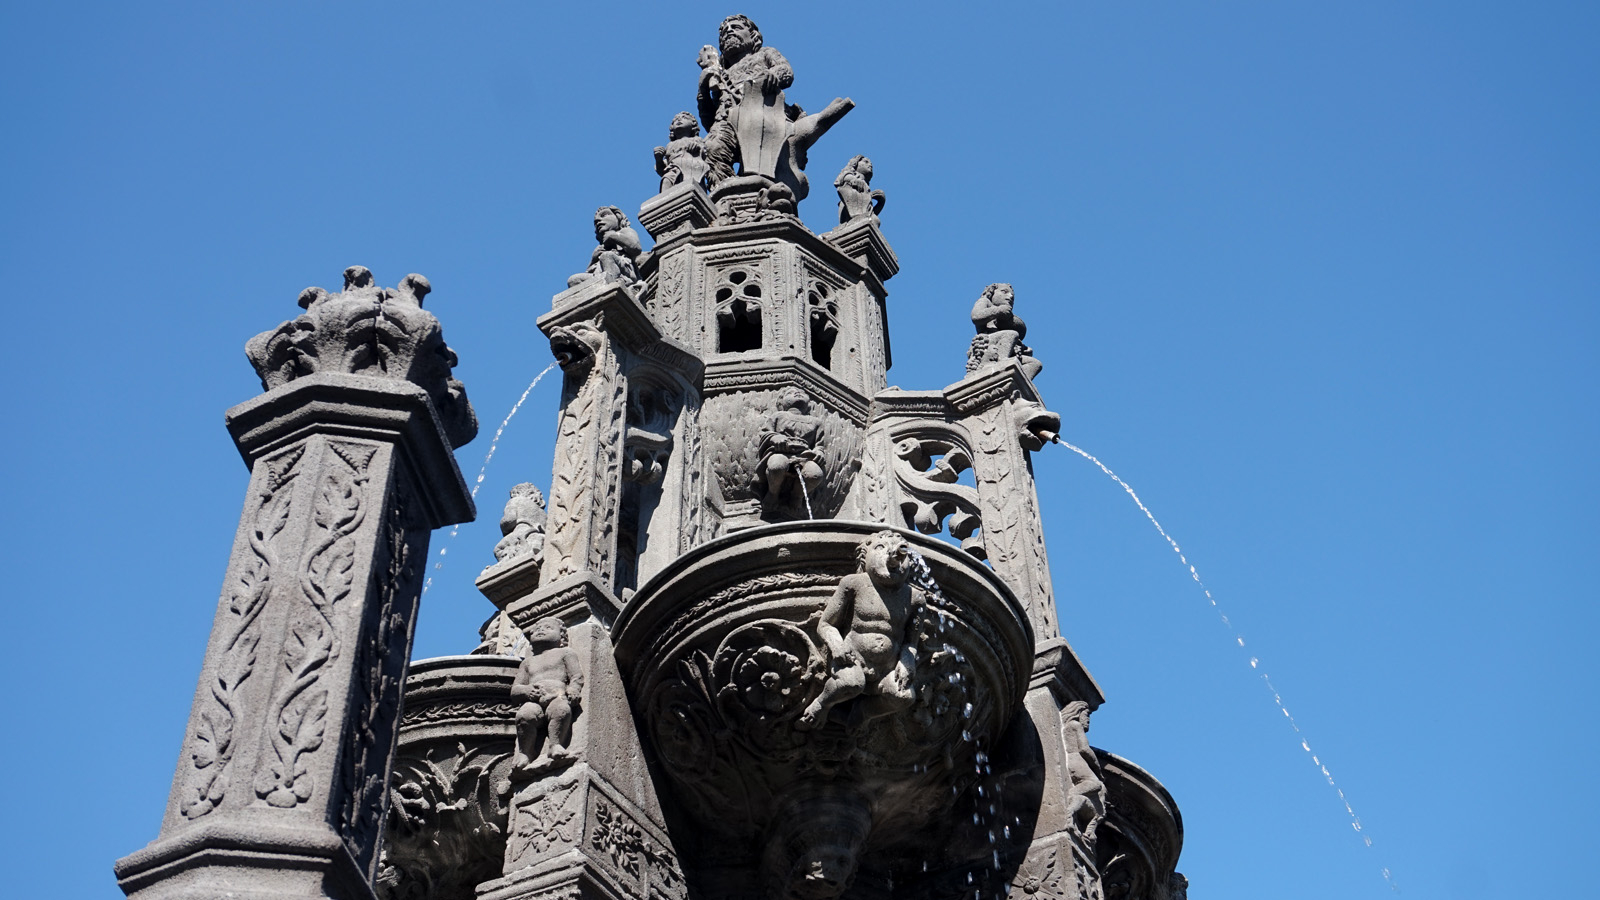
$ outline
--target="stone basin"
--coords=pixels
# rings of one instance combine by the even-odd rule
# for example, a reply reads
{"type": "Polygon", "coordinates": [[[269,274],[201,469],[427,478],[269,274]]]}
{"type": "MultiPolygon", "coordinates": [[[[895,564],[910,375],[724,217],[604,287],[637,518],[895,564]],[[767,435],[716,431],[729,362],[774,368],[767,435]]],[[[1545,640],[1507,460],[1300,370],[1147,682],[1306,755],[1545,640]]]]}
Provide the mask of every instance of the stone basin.
{"type": "MultiPolygon", "coordinates": [[[[860,871],[885,882],[949,830],[951,799],[973,781],[981,750],[991,747],[1022,704],[1032,664],[1033,638],[1024,607],[1005,584],[975,557],[939,540],[873,523],[821,520],[752,528],[698,547],[657,574],[631,598],[612,629],[617,659],[645,738],[692,822],[702,894],[724,897],[756,890],[814,897],[838,896],[860,871]],[[852,666],[849,653],[831,654],[818,628],[836,590],[867,610],[875,597],[908,610],[893,655],[900,668],[852,666]],[[873,582],[857,552],[865,546],[882,550],[873,560],[922,558],[937,590],[898,591],[889,567],[873,582]],[[865,685],[858,696],[833,703],[852,680],[865,685]]],[[[858,630],[844,622],[838,632],[847,638],[858,630]]],[[[859,629],[871,640],[871,622],[859,629]]]]}

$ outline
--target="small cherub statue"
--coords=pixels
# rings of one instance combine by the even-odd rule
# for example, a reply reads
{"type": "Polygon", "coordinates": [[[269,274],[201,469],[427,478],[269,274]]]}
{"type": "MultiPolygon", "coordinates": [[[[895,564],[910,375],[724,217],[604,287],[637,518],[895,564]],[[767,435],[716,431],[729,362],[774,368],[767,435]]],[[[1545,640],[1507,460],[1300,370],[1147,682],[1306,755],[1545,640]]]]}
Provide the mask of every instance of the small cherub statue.
{"type": "Polygon", "coordinates": [[[1037,377],[1043,365],[1032,356],[1033,351],[1021,341],[1026,334],[1026,326],[1022,319],[1014,314],[1014,291],[1009,283],[989,284],[972,307],[971,318],[977,332],[970,346],[966,371],[970,374],[996,367],[1013,358],[1018,359],[1029,378],[1037,377]]]}
{"type": "Polygon", "coordinates": [[[660,190],[664,192],[673,186],[682,183],[690,183],[702,185],[710,169],[704,138],[699,136],[699,125],[693,114],[685,111],[675,115],[669,128],[669,141],[667,145],[654,148],[656,171],[661,177],[660,190]]]}
{"type": "Polygon", "coordinates": [[[530,483],[519,483],[512,488],[499,525],[503,535],[493,550],[497,562],[537,555],[542,552],[547,518],[544,498],[537,486],[530,483]]]}
{"type": "Polygon", "coordinates": [[[638,282],[637,267],[642,248],[638,234],[630,225],[629,219],[619,207],[603,206],[597,209],[594,218],[594,230],[598,245],[591,255],[591,263],[585,272],[575,274],[568,279],[568,286],[573,287],[598,278],[603,282],[630,285],[638,282]]]}
{"type": "Polygon", "coordinates": [[[873,171],[871,160],[863,155],[857,155],[851,159],[837,177],[834,183],[839,196],[839,220],[841,224],[870,216],[875,217],[880,215],[886,204],[886,196],[883,191],[869,189],[873,171]]]}
{"type": "Polygon", "coordinates": [[[512,765],[512,777],[525,780],[574,757],[569,746],[573,724],[585,680],[577,654],[568,647],[567,628],[558,617],[547,617],[536,621],[526,634],[530,648],[520,667],[510,691],[511,699],[524,701],[516,714],[516,751],[512,765]]]}
{"type": "Polygon", "coordinates": [[[869,721],[909,708],[917,697],[912,682],[917,668],[916,651],[925,596],[910,580],[910,548],[903,536],[885,529],[864,541],[857,549],[858,571],[843,578],[832,597],[814,619],[816,633],[829,652],[832,671],[817,698],[804,710],[794,726],[801,731],[821,727],[834,707],[849,700],[858,700],[846,724],[853,732],[869,721]]]}
{"type": "Polygon", "coordinates": [[[770,509],[788,503],[804,502],[804,497],[790,490],[796,480],[800,482],[799,488],[807,498],[819,489],[824,474],[820,462],[821,455],[816,448],[822,424],[821,419],[810,413],[810,400],[802,390],[788,386],[779,393],[776,410],[758,443],[757,491],[762,494],[763,507],[770,509]]]}

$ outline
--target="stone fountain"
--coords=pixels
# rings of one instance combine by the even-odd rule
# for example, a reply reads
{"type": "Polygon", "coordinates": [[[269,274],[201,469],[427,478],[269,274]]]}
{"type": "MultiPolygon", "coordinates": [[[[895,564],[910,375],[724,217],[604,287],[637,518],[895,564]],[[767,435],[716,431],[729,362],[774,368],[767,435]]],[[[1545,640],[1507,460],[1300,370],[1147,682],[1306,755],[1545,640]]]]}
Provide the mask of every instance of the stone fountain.
{"type": "Polygon", "coordinates": [[[887,283],[899,269],[879,219],[887,203],[867,156],[855,155],[835,180],[840,224],[819,235],[800,222],[808,151],[854,104],[839,97],[809,115],[786,98],[796,74],[747,17],[729,16],[700,55],[694,110],[674,115],[654,160],[660,188],[637,212],[650,250],[621,206],[596,210],[594,252],[538,320],[564,382],[548,491],[529,481],[511,490],[492,560],[475,581],[494,608],[471,654],[407,663],[429,530],[474,515],[451,452],[477,429],[436,320],[420,308],[430,284],[415,274],[388,290],[353,266],[340,293],[307,289],[302,314],[247,346],[267,393],[228,414],[253,478],[161,837],[116,865],[130,897],[681,900],[986,900],[1171,900],[1185,896],[1178,808],[1160,784],[1134,764],[1088,744],[1089,719],[1104,697],[1060,632],[1031,465],[1061,427],[1033,383],[1040,370],[1009,284],[977,285],[965,377],[937,391],[888,388],[887,283]]]}

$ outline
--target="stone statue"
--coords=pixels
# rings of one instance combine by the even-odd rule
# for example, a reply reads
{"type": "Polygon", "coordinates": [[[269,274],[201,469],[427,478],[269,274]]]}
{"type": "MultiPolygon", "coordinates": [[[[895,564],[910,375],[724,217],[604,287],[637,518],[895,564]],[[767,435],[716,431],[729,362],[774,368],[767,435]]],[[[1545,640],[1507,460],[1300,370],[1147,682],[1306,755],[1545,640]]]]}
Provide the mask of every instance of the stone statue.
{"type": "Polygon", "coordinates": [[[656,171],[661,177],[660,191],[665,191],[679,183],[703,184],[710,170],[705,141],[699,134],[699,126],[693,114],[688,112],[680,112],[673,119],[669,129],[669,141],[667,145],[654,148],[656,171]]]}
{"type": "Polygon", "coordinates": [[[597,279],[603,282],[631,285],[638,281],[637,268],[642,249],[638,234],[630,225],[629,219],[619,207],[603,206],[597,209],[594,218],[594,230],[598,245],[591,255],[591,262],[586,271],[570,276],[567,286],[572,287],[597,279]]]}
{"type": "Polygon", "coordinates": [[[1026,333],[1026,326],[1022,319],[1013,313],[1014,293],[1011,284],[995,282],[987,287],[973,306],[971,317],[977,333],[969,348],[969,357],[966,368],[969,375],[996,367],[1013,358],[1018,359],[1029,378],[1037,377],[1042,367],[1022,340],[1026,333]]]}
{"type": "Polygon", "coordinates": [[[1098,760],[1085,735],[1089,727],[1090,709],[1085,701],[1072,701],[1061,710],[1063,740],[1067,751],[1067,767],[1070,780],[1067,799],[1067,816],[1085,840],[1092,841],[1097,827],[1105,811],[1105,787],[1100,777],[1098,760]]]}
{"type": "Polygon", "coordinates": [[[503,536],[493,550],[497,563],[538,555],[543,550],[546,519],[545,501],[539,489],[531,483],[521,483],[512,488],[500,522],[500,528],[503,536]]]}
{"type": "Polygon", "coordinates": [[[513,777],[527,779],[574,757],[568,746],[585,678],[577,654],[569,648],[567,630],[560,618],[548,617],[539,620],[528,630],[529,654],[523,659],[510,692],[511,699],[524,701],[516,714],[516,751],[513,761],[513,777]]]}
{"type": "Polygon", "coordinates": [[[823,474],[817,445],[822,424],[821,419],[810,412],[810,400],[801,389],[789,387],[778,393],[777,408],[758,443],[759,458],[756,475],[756,492],[761,495],[763,507],[769,509],[788,504],[803,503],[820,488],[823,474]]]}
{"type": "Polygon", "coordinates": [[[879,216],[887,203],[884,191],[869,189],[873,171],[871,160],[863,155],[857,155],[849,161],[834,182],[839,198],[839,222],[843,224],[858,219],[879,216]]]}
{"type": "Polygon", "coordinates": [[[272,330],[257,335],[246,343],[246,353],[267,391],[309,374],[353,374],[408,380],[428,391],[454,448],[474,438],[478,424],[461,382],[451,374],[459,359],[444,341],[438,320],[421,306],[432,284],[421,274],[408,274],[395,289],[378,288],[371,271],[363,266],[351,266],[344,271],[344,290],[333,294],[317,286],[304,289],[297,300],[304,313],[272,330]]]}
{"type": "Polygon", "coordinates": [[[806,116],[801,108],[787,103],[783,91],[794,83],[794,71],[778,50],[764,46],[761,32],[747,16],[731,15],[719,27],[720,56],[713,62],[705,47],[699,58],[701,73],[696,102],[707,133],[706,143],[711,164],[710,181],[713,186],[731,175],[733,163],[738,160],[741,175],[761,175],[787,184],[799,201],[809,190],[803,173],[809,147],[854,106],[849,99],[835,99],[822,113],[806,116]]]}
{"type": "Polygon", "coordinates": [[[902,536],[886,529],[863,542],[857,549],[858,571],[843,578],[835,592],[815,619],[816,632],[831,657],[831,672],[817,698],[804,711],[794,727],[806,731],[823,725],[833,707],[850,700],[858,700],[846,726],[854,731],[870,720],[906,709],[917,699],[912,683],[916,669],[916,637],[925,600],[922,591],[910,582],[910,547],[902,536]]]}

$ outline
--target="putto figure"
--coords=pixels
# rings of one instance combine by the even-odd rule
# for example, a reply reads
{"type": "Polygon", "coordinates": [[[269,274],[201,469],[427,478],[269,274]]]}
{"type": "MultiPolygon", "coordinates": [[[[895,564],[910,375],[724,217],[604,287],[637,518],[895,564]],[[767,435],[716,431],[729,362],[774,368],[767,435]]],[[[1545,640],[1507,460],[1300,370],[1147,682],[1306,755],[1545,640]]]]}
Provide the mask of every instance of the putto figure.
{"type": "Polygon", "coordinates": [[[539,555],[543,548],[547,517],[544,498],[538,487],[530,483],[521,483],[512,488],[499,525],[503,536],[493,550],[497,562],[539,555]]]}
{"type": "Polygon", "coordinates": [[[779,393],[776,409],[758,444],[757,489],[765,509],[806,502],[819,488],[824,475],[817,446],[822,424],[821,419],[810,412],[810,400],[803,391],[789,386],[779,393]]]}
{"type": "Polygon", "coordinates": [[[970,346],[966,370],[969,375],[996,367],[1013,358],[1017,358],[1030,379],[1036,377],[1042,369],[1042,363],[1033,357],[1032,350],[1021,341],[1026,333],[1026,326],[1022,319],[1014,314],[1014,291],[1009,283],[995,283],[989,285],[974,304],[971,313],[971,319],[977,333],[970,346]]]}
{"type": "Polygon", "coordinates": [[[606,283],[635,284],[638,279],[637,268],[642,247],[638,234],[630,225],[629,219],[619,207],[603,206],[597,209],[594,218],[594,231],[598,245],[591,255],[591,262],[586,271],[570,276],[567,286],[572,287],[597,279],[606,283]]]}
{"type": "Polygon", "coordinates": [[[843,224],[857,219],[879,216],[887,203],[884,191],[870,189],[873,170],[871,161],[865,155],[857,155],[849,161],[834,182],[839,198],[839,222],[843,224]]]}
{"type": "Polygon", "coordinates": [[[830,654],[832,671],[817,698],[805,709],[794,727],[805,731],[825,725],[831,709],[847,701],[858,701],[845,726],[853,731],[874,719],[906,709],[917,699],[912,684],[916,671],[917,634],[926,597],[910,581],[910,547],[902,536],[886,529],[863,542],[857,549],[858,572],[843,577],[836,591],[815,619],[816,632],[830,654]]]}
{"type": "Polygon", "coordinates": [[[688,183],[703,185],[710,170],[704,139],[699,136],[699,126],[693,114],[688,112],[680,112],[673,119],[669,129],[669,141],[667,145],[654,148],[656,171],[661,177],[660,190],[664,192],[677,184],[688,183]]]}
{"type": "Polygon", "coordinates": [[[568,647],[567,629],[559,618],[548,617],[535,622],[528,632],[529,653],[522,661],[510,692],[511,699],[524,701],[516,714],[517,741],[512,771],[513,777],[525,780],[574,757],[569,746],[573,724],[585,680],[577,654],[568,647]]]}

